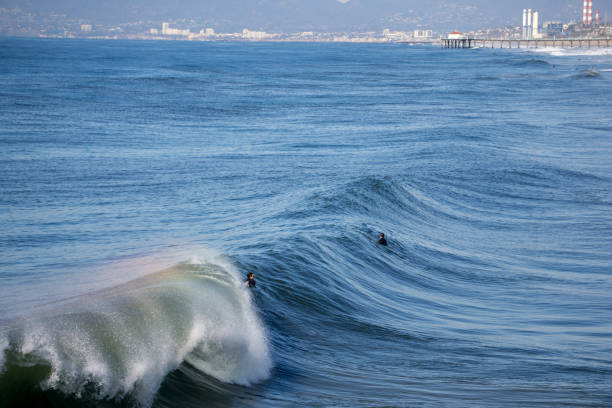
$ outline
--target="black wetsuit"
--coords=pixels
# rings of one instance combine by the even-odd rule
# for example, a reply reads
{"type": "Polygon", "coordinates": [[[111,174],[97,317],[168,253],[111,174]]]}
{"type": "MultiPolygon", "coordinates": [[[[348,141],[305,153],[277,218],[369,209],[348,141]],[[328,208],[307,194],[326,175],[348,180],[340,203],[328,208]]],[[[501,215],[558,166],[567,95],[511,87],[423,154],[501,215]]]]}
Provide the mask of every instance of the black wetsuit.
{"type": "Polygon", "coordinates": [[[256,283],[254,279],[248,279],[244,282],[248,283],[248,286],[251,287],[251,288],[256,286],[256,283]]]}
{"type": "Polygon", "coordinates": [[[387,246],[387,242],[385,238],[383,237],[384,238],[380,238],[378,242],[378,244],[382,245],[387,246]]]}

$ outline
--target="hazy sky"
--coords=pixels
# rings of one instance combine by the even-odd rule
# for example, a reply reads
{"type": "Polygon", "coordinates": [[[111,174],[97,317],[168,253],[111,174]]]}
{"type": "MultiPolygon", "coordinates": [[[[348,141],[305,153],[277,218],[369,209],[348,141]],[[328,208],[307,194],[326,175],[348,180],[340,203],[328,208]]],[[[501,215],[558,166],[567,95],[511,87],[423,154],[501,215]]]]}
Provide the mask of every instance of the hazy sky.
{"type": "MultiPolygon", "coordinates": [[[[142,20],[154,22],[191,17],[199,25],[205,24],[219,30],[240,30],[244,28],[277,31],[315,30],[320,31],[343,30],[361,30],[389,28],[394,29],[412,29],[420,27],[438,29],[466,29],[512,25],[520,25],[523,8],[540,9],[543,20],[560,19],[565,21],[580,19],[582,0],[518,0],[512,1],[482,0],[238,0],[0,0],[0,7],[11,8],[15,7],[38,13],[55,13],[66,14],[71,17],[86,19],[93,23],[119,23],[142,20]]],[[[601,9],[602,19],[607,11],[612,17],[612,0],[594,0],[594,7],[601,9]]]]}

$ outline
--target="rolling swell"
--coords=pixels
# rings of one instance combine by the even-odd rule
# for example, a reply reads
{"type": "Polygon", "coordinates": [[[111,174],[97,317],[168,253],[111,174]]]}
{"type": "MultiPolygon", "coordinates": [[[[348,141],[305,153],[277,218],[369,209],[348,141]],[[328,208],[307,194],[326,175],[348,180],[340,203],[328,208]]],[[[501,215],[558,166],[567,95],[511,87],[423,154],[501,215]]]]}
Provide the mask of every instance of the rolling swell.
{"type": "MultiPolygon", "coordinates": [[[[591,248],[604,246],[597,222],[584,223],[612,202],[609,190],[602,189],[597,196],[593,185],[606,186],[610,178],[583,171],[526,163],[510,169],[470,165],[471,171],[441,170],[389,176],[366,176],[314,190],[264,220],[284,239],[261,242],[238,260],[241,268],[256,271],[261,280],[255,298],[264,318],[277,365],[273,379],[281,390],[303,386],[311,401],[326,400],[331,394],[338,405],[369,389],[378,397],[360,399],[361,405],[380,405],[391,400],[399,405],[407,392],[414,401],[468,401],[474,393],[503,406],[536,392],[542,401],[580,407],[586,400],[573,400],[576,389],[562,384],[578,372],[599,384],[612,374],[606,363],[570,358],[578,350],[566,347],[577,342],[595,353],[604,353],[606,308],[591,313],[589,321],[578,320],[571,310],[583,308],[595,299],[605,306],[607,294],[597,286],[610,284],[605,255],[596,256],[591,248]],[[379,230],[387,232],[391,245],[386,249],[373,242],[379,230]],[[568,204],[582,207],[581,217],[564,217],[568,204]],[[423,386],[434,380],[435,390],[424,394],[423,386]],[[530,373],[530,381],[521,381],[521,373],[530,373]],[[446,374],[443,382],[435,378],[441,372],[446,374]],[[465,379],[466,371],[477,379],[465,379]],[[549,300],[562,297],[562,303],[549,300]]],[[[271,366],[266,340],[246,294],[238,290],[234,269],[228,264],[190,262],[95,295],[91,305],[61,305],[44,315],[52,317],[31,320],[2,337],[7,359],[0,383],[6,388],[27,378],[30,389],[43,389],[42,398],[66,404],[182,406],[230,406],[238,399],[246,405],[300,405],[299,392],[274,395],[274,401],[258,399],[266,385],[252,384],[267,377],[271,366]],[[231,384],[254,385],[247,389],[231,384]]],[[[13,402],[24,396],[7,393],[13,402]]]]}
{"type": "Polygon", "coordinates": [[[50,306],[38,317],[15,323],[1,338],[4,359],[0,376],[0,395],[3,400],[2,406],[17,406],[37,395],[40,401],[52,401],[60,405],[83,403],[98,404],[104,401],[143,406],[151,405],[162,382],[168,373],[180,367],[181,363],[188,364],[192,371],[209,382],[217,381],[246,385],[266,378],[272,365],[264,330],[253,311],[249,296],[240,285],[230,263],[208,263],[192,261],[102,292],[50,306]]]}
{"type": "Polygon", "coordinates": [[[541,59],[535,58],[530,58],[532,59],[527,59],[514,62],[513,65],[521,67],[535,66],[549,66],[550,64],[549,62],[541,59]]]}
{"type": "Polygon", "coordinates": [[[570,78],[577,79],[596,79],[601,78],[601,73],[594,69],[589,69],[591,70],[587,70],[571,75],[570,78]]]}
{"type": "Polygon", "coordinates": [[[609,193],[584,198],[594,191],[590,183],[606,184],[610,181],[592,174],[531,163],[509,169],[477,167],[470,172],[442,171],[382,177],[368,176],[313,192],[269,220],[287,237],[261,253],[250,266],[267,274],[262,306],[265,319],[273,334],[274,350],[279,356],[279,370],[294,376],[309,378],[321,394],[332,393],[348,399],[352,393],[386,384],[386,395],[405,392],[419,402],[420,384],[430,381],[429,373],[455,371],[447,380],[454,385],[437,383],[436,399],[457,401],[485,387],[495,391],[487,400],[510,405],[514,397],[529,400],[530,389],[536,389],[541,399],[580,406],[563,382],[575,369],[603,381],[612,371],[604,362],[556,358],[567,352],[568,341],[587,347],[594,353],[605,353],[605,345],[596,337],[606,326],[605,310],[592,311],[588,323],[578,320],[571,310],[587,308],[594,296],[605,303],[605,291],[597,289],[598,283],[609,282],[607,262],[591,248],[606,245],[596,221],[600,208],[611,206],[609,193]],[[343,350],[342,357],[326,356],[313,365],[302,354],[318,355],[319,350],[343,350]],[[505,378],[507,372],[528,372],[534,377],[522,383],[519,374],[504,382],[489,382],[482,377],[505,378]],[[386,249],[373,243],[380,231],[386,232],[391,245],[386,249]],[[581,217],[566,218],[568,205],[583,206],[581,217]],[[461,376],[463,372],[478,373],[474,383],[461,376]],[[298,233],[292,232],[295,222],[310,226],[298,233]],[[503,372],[495,368],[503,361],[503,372]]]}

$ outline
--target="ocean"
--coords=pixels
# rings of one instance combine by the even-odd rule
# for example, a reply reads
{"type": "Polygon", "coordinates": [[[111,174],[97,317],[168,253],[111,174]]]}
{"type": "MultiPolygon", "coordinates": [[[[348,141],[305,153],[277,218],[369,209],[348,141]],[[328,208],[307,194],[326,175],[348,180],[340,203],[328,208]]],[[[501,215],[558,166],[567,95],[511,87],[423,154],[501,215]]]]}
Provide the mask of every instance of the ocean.
{"type": "Polygon", "coordinates": [[[612,55],[609,49],[453,50],[403,44],[232,43],[22,39],[3,38],[0,47],[0,407],[611,407],[612,399],[612,55]],[[255,273],[256,289],[244,287],[246,272],[255,273]],[[387,234],[388,247],[376,244],[380,232],[387,234]]]}

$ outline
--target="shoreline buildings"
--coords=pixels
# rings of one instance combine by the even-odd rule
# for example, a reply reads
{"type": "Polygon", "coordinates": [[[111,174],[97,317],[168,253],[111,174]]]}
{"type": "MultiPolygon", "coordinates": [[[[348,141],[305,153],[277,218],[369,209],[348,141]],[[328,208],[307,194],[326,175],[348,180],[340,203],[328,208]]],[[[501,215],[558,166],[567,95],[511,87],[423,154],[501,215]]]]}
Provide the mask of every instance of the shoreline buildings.
{"type": "MultiPolygon", "coordinates": [[[[5,16],[3,27],[0,27],[0,35],[11,36],[34,36],[44,38],[134,39],[149,40],[192,41],[261,41],[284,42],[343,42],[412,43],[419,44],[436,42],[440,38],[445,38],[453,28],[460,28],[460,24],[454,24],[436,32],[425,24],[415,22],[413,27],[407,28],[405,22],[400,22],[405,29],[398,30],[395,22],[369,31],[319,31],[312,30],[289,32],[266,32],[260,27],[250,27],[230,32],[218,31],[210,27],[222,23],[201,19],[188,18],[157,21],[135,21],[114,25],[97,23],[93,20],[69,18],[61,15],[47,16],[37,16],[17,10],[7,10],[0,7],[0,17],[5,16]]],[[[516,40],[567,39],[612,38],[612,25],[608,19],[607,9],[597,10],[597,0],[583,0],[583,9],[574,11],[573,15],[563,21],[559,19],[548,19],[544,21],[542,11],[527,7],[523,11],[522,25],[518,14],[511,18],[511,24],[499,27],[461,29],[467,38],[516,40]]],[[[579,5],[578,0],[573,0],[579,5]]]]}
{"type": "Polygon", "coordinates": [[[433,30],[416,30],[412,32],[396,31],[385,29],[381,32],[372,31],[366,32],[344,32],[318,33],[311,31],[292,33],[270,33],[263,31],[256,31],[245,28],[241,32],[227,33],[217,33],[213,28],[205,28],[198,31],[190,31],[194,29],[180,29],[171,27],[169,22],[163,22],[160,30],[156,28],[150,28],[147,33],[148,38],[155,39],[209,41],[241,41],[312,42],[406,42],[431,43],[435,42],[433,30]]]}

